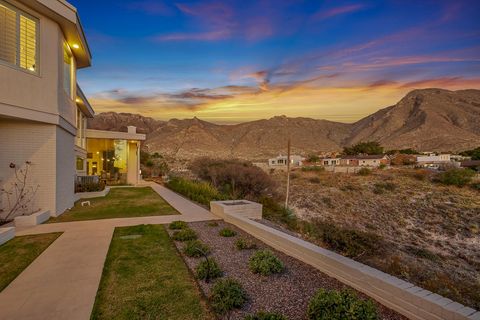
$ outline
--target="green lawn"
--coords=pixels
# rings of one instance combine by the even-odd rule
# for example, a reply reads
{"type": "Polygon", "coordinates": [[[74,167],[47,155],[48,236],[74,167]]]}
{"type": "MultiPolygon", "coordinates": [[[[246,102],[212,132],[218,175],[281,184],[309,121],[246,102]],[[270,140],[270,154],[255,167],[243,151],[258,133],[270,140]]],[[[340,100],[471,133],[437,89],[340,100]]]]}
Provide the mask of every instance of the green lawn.
{"type": "Polygon", "coordinates": [[[151,188],[147,187],[138,188],[136,187],[123,187],[121,188],[112,188],[107,196],[97,198],[89,199],[91,206],[82,207],[81,202],[86,200],[79,200],[72,209],[66,212],[59,217],[50,219],[47,223],[103,219],[147,216],[168,215],[180,214],[172,207],[151,188]]]}
{"type": "Polygon", "coordinates": [[[183,261],[176,250],[165,229],[162,225],[142,225],[130,227],[116,227],[106,260],[91,319],[168,319],[172,320],[197,319],[214,319],[208,310],[192,277],[183,261]],[[142,235],[138,238],[122,239],[121,237],[128,235],[142,235]]]}
{"type": "Polygon", "coordinates": [[[15,237],[15,238],[0,246],[0,292],[6,287],[29,265],[55,240],[62,234],[60,233],[49,233],[47,234],[43,234],[23,236],[15,237]]]}

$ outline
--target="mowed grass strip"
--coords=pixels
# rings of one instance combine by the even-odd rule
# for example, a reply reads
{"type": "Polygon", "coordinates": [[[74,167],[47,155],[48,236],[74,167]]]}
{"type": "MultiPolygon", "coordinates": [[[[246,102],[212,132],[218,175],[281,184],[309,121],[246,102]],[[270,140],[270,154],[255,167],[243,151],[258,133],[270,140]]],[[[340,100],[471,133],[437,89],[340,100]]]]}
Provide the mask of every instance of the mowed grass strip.
{"type": "Polygon", "coordinates": [[[23,236],[16,237],[4,244],[0,246],[0,291],[7,287],[14,279],[38,257],[44,250],[48,248],[50,244],[58,238],[63,233],[46,233],[48,234],[43,234],[23,236]]]}
{"type": "Polygon", "coordinates": [[[57,218],[51,218],[48,223],[89,220],[134,217],[165,215],[174,215],[179,213],[162,198],[150,187],[123,187],[121,188],[112,188],[107,196],[87,200],[90,201],[91,205],[82,207],[81,202],[86,200],[82,200],[77,201],[74,207],[57,218]]]}
{"type": "Polygon", "coordinates": [[[162,225],[142,225],[138,226],[116,228],[113,237],[106,260],[91,319],[169,319],[173,320],[196,319],[214,319],[206,306],[205,302],[202,298],[193,278],[174,246],[165,229],[162,225]],[[121,238],[129,235],[133,237],[121,238]]]}

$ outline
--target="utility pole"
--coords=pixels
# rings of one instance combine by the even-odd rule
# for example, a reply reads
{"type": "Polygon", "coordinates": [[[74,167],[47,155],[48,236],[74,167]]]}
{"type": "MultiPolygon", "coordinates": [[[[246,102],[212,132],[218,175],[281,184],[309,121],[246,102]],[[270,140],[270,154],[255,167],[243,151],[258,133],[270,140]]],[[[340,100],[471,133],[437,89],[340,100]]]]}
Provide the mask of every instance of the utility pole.
{"type": "Polygon", "coordinates": [[[291,143],[290,138],[288,138],[287,155],[287,181],[286,194],[285,205],[285,209],[288,209],[289,196],[290,182],[290,163],[291,143]]]}

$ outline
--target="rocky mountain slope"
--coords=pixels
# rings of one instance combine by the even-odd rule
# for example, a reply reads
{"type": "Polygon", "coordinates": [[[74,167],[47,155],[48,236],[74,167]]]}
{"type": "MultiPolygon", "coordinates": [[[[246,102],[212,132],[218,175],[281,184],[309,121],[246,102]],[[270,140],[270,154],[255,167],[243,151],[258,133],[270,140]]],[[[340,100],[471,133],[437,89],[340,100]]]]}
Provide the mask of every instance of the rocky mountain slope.
{"type": "Polygon", "coordinates": [[[287,138],[291,137],[293,152],[306,154],[312,152],[341,150],[344,146],[367,140],[379,141],[387,149],[413,148],[425,151],[458,151],[480,146],[480,90],[469,90],[451,91],[439,89],[413,90],[395,105],[383,109],[352,124],[348,124],[307,118],[290,118],[281,116],[233,125],[218,125],[195,118],[182,120],[174,119],[167,121],[161,121],[135,114],[119,113],[101,113],[89,122],[89,128],[126,131],[126,125],[138,126],[138,131],[147,134],[146,148],[152,152],[156,151],[173,156],[186,157],[205,155],[223,157],[230,156],[255,159],[263,158],[285,152],[287,138]]]}

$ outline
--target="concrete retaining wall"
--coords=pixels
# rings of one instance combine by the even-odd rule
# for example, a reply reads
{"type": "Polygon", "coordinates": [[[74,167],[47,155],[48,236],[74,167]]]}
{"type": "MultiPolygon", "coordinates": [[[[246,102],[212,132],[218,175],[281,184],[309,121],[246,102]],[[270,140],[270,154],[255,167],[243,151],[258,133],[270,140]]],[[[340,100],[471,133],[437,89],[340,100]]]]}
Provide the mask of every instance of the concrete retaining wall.
{"type": "Polygon", "coordinates": [[[110,191],[110,187],[105,187],[105,189],[101,191],[93,192],[88,192],[76,193],[75,196],[75,201],[77,201],[80,199],[88,199],[93,198],[102,197],[106,196],[109,192],[110,191]]]}
{"type": "Polygon", "coordinates": [[[382,304],[402,314],[411,319],[425,320],[460,319],[480,320],[480,312],[416,286],[410,283],[325,249],[249,219],[233,214],[226,214],[222,211],[213,209],[213,213],[243,230],[276,249],[300,260],[306,263],[373,298],[382,304]]]}
{"type": "Polygon", "coordinates": [[[51,211],[48,210],[44,211],[39,211],[30,215],[23,216],[19,216],[15,217],[14,222],[16,227],[36,226],[37,225],[41,224],[46,221],[50,218],[50,212],[51,211]]]}
{"type": "Polygon", "coordinates": [[[219,215],[228,214],[235,214],[244,217],[252,219],[262,219],[262,204],[246,200],[229,200],[225,201],[210,201],[210,207],[212,212],[219,215]]]}
{"type": "Polygon", "coordinates": [[[13,227],[4,227],[0,228],[0,245],[1,245],[7,242],[13,238],[14,238],[15,234],[15,228],[13,227]]]}

